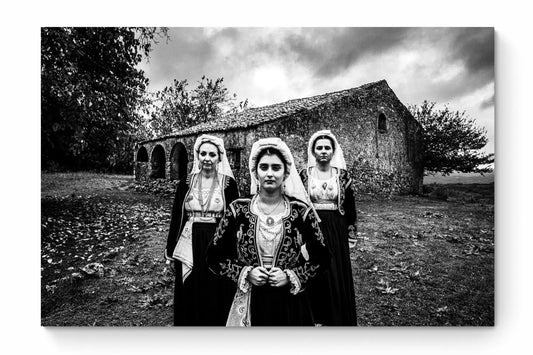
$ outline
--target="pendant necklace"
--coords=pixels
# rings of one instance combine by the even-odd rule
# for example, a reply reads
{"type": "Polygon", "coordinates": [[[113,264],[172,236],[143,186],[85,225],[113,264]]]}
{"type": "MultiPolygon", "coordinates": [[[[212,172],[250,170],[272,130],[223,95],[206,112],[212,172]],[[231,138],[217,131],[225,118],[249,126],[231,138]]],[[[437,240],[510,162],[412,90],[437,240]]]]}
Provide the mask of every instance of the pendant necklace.
{"type": "MultiPolygon", "coordinates": [[[[328,186],[328,181],[331,179],[332,175],[332,171],[331,166],[328,173],[329,177],[330,178],[324,179],[326,180],[321,186],[323,190],[326,190],[328,186]]],[[[319,174],[318,168],[314,168],[316,169],[313,169],[313,174],[316,178],[318,180],[325,181],[322,179],[320,179],[319,174]]]]}
{"type": "Polygon", "coordinates": [[[261,212],[266,216],[268,216],[266,219],[266,225],[270,227],[274,225],[274,219],[270,216],[269,216],[280,204],[280,203],[285,200],[282,197],[281,200],[267,213],[261,206],[259,199],[258,198],[257,205],[258,207],[261,212]]]}

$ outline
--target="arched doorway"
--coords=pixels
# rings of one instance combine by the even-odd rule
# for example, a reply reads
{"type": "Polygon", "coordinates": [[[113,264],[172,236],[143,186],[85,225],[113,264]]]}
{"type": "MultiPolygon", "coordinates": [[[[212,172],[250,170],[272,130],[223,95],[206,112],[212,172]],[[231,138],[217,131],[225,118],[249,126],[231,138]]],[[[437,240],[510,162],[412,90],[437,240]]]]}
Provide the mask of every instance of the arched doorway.
{"type": "Polygon", "coordinates": [[[136,158],[134,168],[134,172],[136,180],[144,180],[147,178],[147,174],[149,171],[148,154],[147,149],[143,146],[141,146],[138,150],[136,156],[136,158]]]}
{"type": "Polygon", "coordinates": [[[187,173],[188,157],[185,146],[181,142],[177,142],[173,147],[171,152],[170,159],[170,180],[178,180],[183,178],[187,173]]]}
{"type": "Polygon", "coordinates": [[[136,160],[138,162],[148,162],[148,153],[145,147],[143,145],[138,151],[137,153],[136,160]]]}
{"type": "Polygon", "coordinates": [[[151,161],[151,169],[150,178],[152,179],[165,178],[165,167],[166,161],[164,148],[160,145],[156,145],[152,152],[151,161]]]}

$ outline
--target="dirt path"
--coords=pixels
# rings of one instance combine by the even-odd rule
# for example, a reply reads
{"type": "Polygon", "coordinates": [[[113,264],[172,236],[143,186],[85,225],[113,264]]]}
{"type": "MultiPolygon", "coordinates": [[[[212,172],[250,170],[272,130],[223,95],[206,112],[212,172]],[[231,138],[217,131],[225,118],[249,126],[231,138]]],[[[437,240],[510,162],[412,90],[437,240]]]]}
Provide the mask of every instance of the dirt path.
{"type": "MultiPolygon", "coordinates": [[[[161,259],[170,217],[171,196],[138,192],[132,188],[132,177],[91,174],[43,174],[42,178],[41,291],[42,325],[112,326],[168,326],[172,324],[172,293],[173,277],[161,259]],[[94,261],[104,266],[104,276],[89,278],[80,269],[94,261]]],[[[407,196],[378,200],[361,196],[358,204],[359,230],[365,241],[352,254],[358,321],[360,325],[494,325],[494,221],[493,196],[486,186],[460,186],[450,191],[450,201],[439,201],[407,196]]]]}

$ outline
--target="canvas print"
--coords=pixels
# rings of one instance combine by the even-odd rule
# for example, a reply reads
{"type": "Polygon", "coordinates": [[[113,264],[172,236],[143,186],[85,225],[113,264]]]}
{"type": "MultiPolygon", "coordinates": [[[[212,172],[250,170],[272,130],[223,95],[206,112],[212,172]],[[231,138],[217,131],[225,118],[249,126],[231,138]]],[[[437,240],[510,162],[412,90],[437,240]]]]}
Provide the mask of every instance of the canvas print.
{"type": "Polygon", "coordinates": [[[41,326],[207,326],[230,327],[266,326],[353,327],[386,326],[494,326],[494,28],[367,28],[351,27],[289,28],[43,27],[41,31],[41,326]]]}

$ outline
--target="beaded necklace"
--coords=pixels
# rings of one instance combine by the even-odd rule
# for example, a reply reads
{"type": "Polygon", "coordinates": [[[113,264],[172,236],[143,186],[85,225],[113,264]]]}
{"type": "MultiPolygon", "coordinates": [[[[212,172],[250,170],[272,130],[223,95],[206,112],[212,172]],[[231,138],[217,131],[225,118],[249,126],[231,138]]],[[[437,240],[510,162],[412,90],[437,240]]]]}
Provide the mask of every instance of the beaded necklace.
{"type": "Polygon", "coordinates": [[[216,174],[214,175],[212,184],[211,185],[208,195],[207,199],[205,202],[203,201],[202,184],[202,177],[200,173],[199,177],[198,188],[198,200],[200,205],[202,216],[205,216],[208,210],[212,200],[214,193],[215,185],[218,185],[218,179],[216,174]]]}

